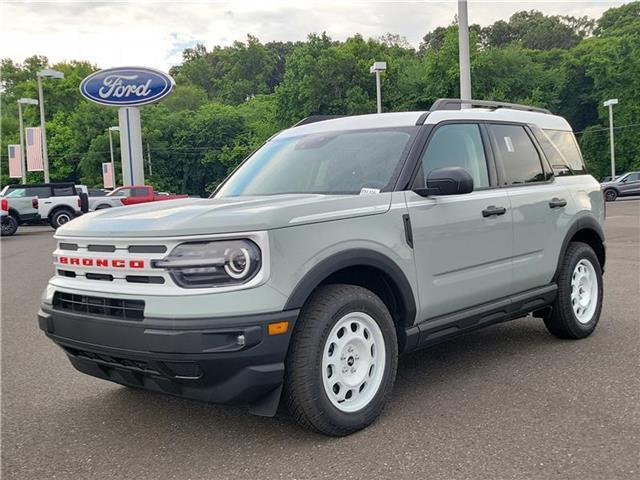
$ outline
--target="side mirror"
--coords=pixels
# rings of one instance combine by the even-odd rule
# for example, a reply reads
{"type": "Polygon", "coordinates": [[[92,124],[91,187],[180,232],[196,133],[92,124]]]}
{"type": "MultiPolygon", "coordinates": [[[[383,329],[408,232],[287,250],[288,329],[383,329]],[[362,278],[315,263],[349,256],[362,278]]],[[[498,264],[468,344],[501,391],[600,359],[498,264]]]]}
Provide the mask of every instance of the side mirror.
{"type": "Polygon", "coordinates": [[[473,191],[473,178],[467,170],[461,167],[446,167],[430,171],[426,179],[426,188],[413,189],[415,193],[424,197],[432,195],[453,195],[469,193],[473,191]]]}

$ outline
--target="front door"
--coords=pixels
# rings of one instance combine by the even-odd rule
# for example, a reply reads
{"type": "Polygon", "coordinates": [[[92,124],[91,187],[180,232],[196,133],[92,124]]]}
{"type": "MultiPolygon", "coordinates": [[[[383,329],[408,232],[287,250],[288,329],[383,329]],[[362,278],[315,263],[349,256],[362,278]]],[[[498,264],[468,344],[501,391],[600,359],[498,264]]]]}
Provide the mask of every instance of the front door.
{"type": "Polygon", "coordinates": [[[512,215],[506,190],[497,188],[492,166],[487,157],[488,149],[479,125],[472,123],[450,123],[436,127],[422,155],[413,188],[424,187],[426,177],[431,170],[451,166],[459,166],[467,169],[474,179],[474,191],[468,194],[422,197],[409,190],[405,194],[413,232],[414,253],[419,291],[419,320],[425,320],[504,297],[511,293],[512,267],[512,215]]]}
{"type": "Polygon", "coordinates": [[[640,195],[640,172],[635,172],[628,175],[619,182],[620,195],[628,196],[631,195],[640,195]]]}

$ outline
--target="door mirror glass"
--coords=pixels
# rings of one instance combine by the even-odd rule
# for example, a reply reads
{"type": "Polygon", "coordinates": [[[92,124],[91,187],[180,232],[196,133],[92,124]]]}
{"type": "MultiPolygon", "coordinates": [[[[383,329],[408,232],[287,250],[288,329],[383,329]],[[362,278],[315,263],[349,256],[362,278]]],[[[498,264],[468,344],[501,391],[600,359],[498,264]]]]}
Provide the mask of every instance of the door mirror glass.
{"type": "Polygon", "coordinates": [[[451,195],[464,194],[472,192],[474,188],[474,182],[470,173],[465,169],[461,167],[446,167],[433,170],[428,174],[425,183],[425,188],[414,189],[414,192],[421,196],[440,195],[451,195]]]}

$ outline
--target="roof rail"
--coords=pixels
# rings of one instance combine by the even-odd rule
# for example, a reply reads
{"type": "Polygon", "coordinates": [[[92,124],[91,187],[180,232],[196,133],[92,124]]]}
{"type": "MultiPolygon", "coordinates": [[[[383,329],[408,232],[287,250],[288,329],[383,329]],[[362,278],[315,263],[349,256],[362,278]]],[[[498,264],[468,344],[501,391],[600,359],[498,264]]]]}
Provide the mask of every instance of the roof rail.
{"type": "Polygon", "coordinates": [[[430,111],[449,110],[460,110],[463,105],[471,105],[471,107],[483,107],[493,109],[505,108],[509,109],[542,113],[547,114],[553,113],[548,109],[524,105],[511,103],[480,100],[466,100],[458,99],[442,98],[436,100],[431,107],[430,111]]]}
{"type": "Polygon", "coordinates": [[[344,117],[344,115],[311,115],[301,120],[291,127],[296,127],[304,125],[318,122],[332,119],[344,117]]]}

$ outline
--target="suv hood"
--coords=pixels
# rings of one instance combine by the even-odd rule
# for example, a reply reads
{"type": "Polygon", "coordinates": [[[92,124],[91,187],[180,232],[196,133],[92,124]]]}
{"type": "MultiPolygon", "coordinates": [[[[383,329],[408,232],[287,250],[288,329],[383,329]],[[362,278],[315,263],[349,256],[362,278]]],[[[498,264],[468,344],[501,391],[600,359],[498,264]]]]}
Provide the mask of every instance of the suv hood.
{"type": "Polygon", "coordinates": [[[103,237],[154,237],[243,232],[264,230],[385,213],[390,208],[391,192],[368,195],[338,195],[290,194],[267,196],[169,200],[138,205],[104,209],[83,215],[59,228],[57,233],[64,236],[103,237]]]}

